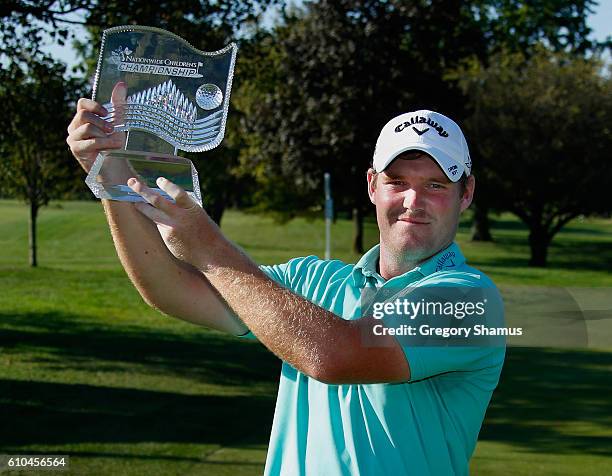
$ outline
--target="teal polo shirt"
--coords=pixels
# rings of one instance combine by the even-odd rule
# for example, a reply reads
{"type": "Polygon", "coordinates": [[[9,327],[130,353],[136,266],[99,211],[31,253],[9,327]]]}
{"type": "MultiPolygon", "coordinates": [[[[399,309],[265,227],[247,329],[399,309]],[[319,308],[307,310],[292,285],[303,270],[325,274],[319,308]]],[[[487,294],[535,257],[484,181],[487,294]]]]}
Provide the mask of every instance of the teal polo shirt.
{"type": "MultiPolygon", "coordinates": [[[[491,395],[498,382],[505,354],[505,347],[418,347],[402,347],[412,370],[410,382],[389,384],[353,384],[331,385],[315,380],[283,362],[273,424],[264,474],[293,476],[388,475],[468,475],[469,464],[491,395]]],[[[454,243],[408,273],[386,280],[378,274],[379,245],[372,248],[354,265],[335,260],[322,260],[314,256],[293,259],[284,264],[261,268],[270,278],[301,296],[345,319],[361,318],[360,297],[364,287],[473,286],[495,288],[491,280],[478,270],[468,266],[458,246],[454,243]]]]}

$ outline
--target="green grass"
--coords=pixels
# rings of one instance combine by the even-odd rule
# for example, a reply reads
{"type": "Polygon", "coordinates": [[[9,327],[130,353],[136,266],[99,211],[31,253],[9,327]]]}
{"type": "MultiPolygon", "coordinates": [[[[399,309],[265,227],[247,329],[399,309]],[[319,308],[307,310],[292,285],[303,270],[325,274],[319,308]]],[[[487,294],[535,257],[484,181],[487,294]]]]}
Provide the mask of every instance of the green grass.
{"type": "MultiPolygon", "coordinates": [[[[145,306],[119,265],[99,202],[65,202],[43,209],[39,221],[39,269],[27,267],[27,208],[13,201],[0,201],[0,453],[70,453],[72,474],[182,475],[186,474],[251,475],[262,473],[274,407],[279,361],[261,346],[165,317],[145,306]]],[[[580,305],[592,310],[586,323],[590,345],[579,349],[510,348],[500,385],[493,397],[472,463],[473,475],[605,474],[612,463],[612,335],[604,324],[611,308],[607,290],[612,284],[612,220],[574,221],[553,241],[548,269],[529,269],[525,227],[509,216],[494,217],[494,243],[469,243],[467,223],[463,223],[457,238],[470,263],[488,273],[509,297],[522,294],[519,285],[541,290],[546,300],[555,293],[570,293],[580,305]]],[[[323,254],[323,222],[298,219],[280,227],[267,218],[229,211],[223,221],[223,230],[260,263],[278,263],[299,255],[323,254]]],[[[333,227],[334,256],[351,262],[359,258],[349,253],[352,223],[340,220],[333,227]]],[[[366,246],[378,240],[374,222],[366,223],[366,246]]]]}

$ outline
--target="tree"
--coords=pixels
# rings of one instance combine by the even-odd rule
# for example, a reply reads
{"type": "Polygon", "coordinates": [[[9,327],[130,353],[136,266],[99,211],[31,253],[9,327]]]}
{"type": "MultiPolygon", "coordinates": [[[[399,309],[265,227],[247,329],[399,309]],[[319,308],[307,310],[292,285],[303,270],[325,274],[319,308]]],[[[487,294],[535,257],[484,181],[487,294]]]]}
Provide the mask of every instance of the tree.
{"type": "Polygon", "coordinates": [[[66,70],[64,65],[54,61],[42,52],[41,47],[44,34],[64,45],[69,35],[70,15],[91,5],[91,0],[28,0],[3,2],[0,9],[0,99],[3,105],[3,113],[0,119],[0,192],[5,196],[21,198],[30,205],[29,228],[30,264],[37,267],[36,221],[40,207],[46,205],[52,197],[56,198],[73,188],[78,180],[82,183],[77,170],[72,163],[64,141],[66,125],[69,119],[68,108],[77,91],[82,90],[82,81],[74,79],[63,80],[66,70]]]}
{"type": "Polygon", "coordinates": [[[75,100],[72,96],[79,86],[76,80],[64,80],[65,66],[43,56],[35,58],[26,58],[19,64],[15,62],[0,70],[0,102],[3,106],[3,113],[0,118],[0,188],[4,194],[22,199],[29,205],[29,260],[31,266],[37,266],[37,242],[36,223],[39,209],[74,185],[79,175],[78,169],[74,167],[65,141],[66,129],[72,110],[68,105],[75,100]]]}
{"type": "Polygon", "coordinates": [[[423,1],[406,7],[403,2],[357,1],[323,1],[307,4],[307,10],[288,15],[272,34],[259,37],[249,63],[242,65],[240,72],[246,78],[237,93],[236,107],[243,112],[243,123],[248,133],[241,161],[258,183],[257,202],[261,208],[283,212],[289,216],[322,204],[322,174],[329,171],[333,176],[335,202],[340,210],[352,213],[355,224],[353,251],[363,253],[363,217],[368,201],[365,183],[365,173],[371,161],[378,132],[387,121],[399,113],[422,106],[452,108],[456,107],[450,90],[443,83],[440,63],[465,56],[477,25],[469,21],[469,11],[457,4],[441,10],[439,22],[452,17],[457,27],[450,30],[422,31],[413,35],[410,28],[417,28],[419,17],[432,14],[423,1]]]}
{"type": "Polygon", "coordinates": [[[34,58],[41,54],[41,48],[44,36],[53,39],[60,45],[65,45],[70,35],[70,26],[75,23],[81,23],[70,18],[76,13],[90,8],[95,0],[7,0],[0,3],[0,60],[2,60],[0,67],[4,68],[7,63],[12,63],[18,58],[34,58]]]}
{"type": "Polygon", "coordinates": [[[340,210],[353,212],[355,223],[354,252],[363,252],[362,216],[368,202],[364,183],[365,171],[371,160],[378,131],[390,118],[402,112],[421,108],[436,109],[460,120],[467,115],[465,100],[455,81],[447,79],[445,74],[471,55],[484,59],[508,42],[520,50],[542,38],[561,46],[590,47],[585,19],[591,0],[577,3],[558,0],[538,0],[527,5],[515,0],[496,0],[472,2],[343,0],[306,3],[304,11],[290,12],[271,34],[258,36],[248,63],[243,63],[238,73],[246,78],[236,95],[235,104],[242,112],[243,124],[247,133],[246,146],[241,152],[243,169],[254,177],[258,185],[256,200],[260,209],[279,211],[288,217],[322,204],[322,178],[324,172],[332,172],[336,202],[340,210]]]}
{"type": "Polygon", "coordinates": [[[467,122],[467,130],[490,175],[486,177],[495,193],[490,195],[492,206],[514,212],[529,228],[530,266],[546,266],[548,248],[554,236],[568,222],[580,215],[608,212],[612,209],[612,198],[609,193],[612,182],[612,171],[607,163],[612,145],[612,81],[609,74],[602,74],[604,64],[596,57],[586,59],[566,53],[554,53],[542,46],[530,59],[519,53],[500,53],[494,56],[487,68],[474,60],[462,69],[460,84],[468,96],[474,112],[467,122]]]}
{"type": "MultiPolygon", "coordinates": [[[[592,9],[597,3],[593,0],[570,1],[566,0],[535,0],[528,2],[521,0],[493,0],[481,2],[472,2],[483,29],[483,33],[489,39],[487,48],[483,51],[475,51],[473,55],[486,66],[489,56],[502,50],[516,52],[530,56],[540,43],[546,43],[553,51],[567,51],[580,55],[610,47],[611,41],[595,42],[589,38],[591,31],[586,22],[588,14],[593,13],[592,9]]],[[[476,151],[473,158],[474,167],[473,171],[479,179],[479,183],[472,207],[474,211],[472,230],[472,241],[492,241],[488,216],[491,204],[495,199],[497,192],[486,180],[488,173],[476,151]]],[[[469,113],[462,114],[464,119],[469,113]]]]}

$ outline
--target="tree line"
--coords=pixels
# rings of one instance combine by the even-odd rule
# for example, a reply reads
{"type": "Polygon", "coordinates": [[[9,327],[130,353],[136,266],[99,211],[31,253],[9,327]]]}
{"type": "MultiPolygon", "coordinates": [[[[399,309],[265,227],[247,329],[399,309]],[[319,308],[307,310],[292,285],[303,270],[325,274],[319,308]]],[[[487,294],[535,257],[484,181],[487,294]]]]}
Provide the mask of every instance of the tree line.
{"type": "Polygon", "coordinates": [[[92,74],[103,29],[122,24],[152,25],[175,32],[200,49],[213,51],[234,40],[240,45],[225,141],[211,152],[189,155],[199,169],[205,207],[218,223],[227,205],[273,214],[282,221],[323,208],[323,172],[332,174],[337,212],[354,219],[353,251],[363,252],[363,219],[370,209],[364,180],[379,130],[392,117],[407,110],[434,109],[451,116],[464,126],[478,183],[474,209],[474,239],[491,239],[487,221],[490,212],[511,211],[529,228],[530,265],[546,266],[548,248],[555,234],[574,217],[612,211],[612,198],[607,191],[612,182],[612,169],[606,166],[612,140],[612,85],[610,69],[601,59],[612,43],[592,41],[586,20],[596,1],[536,0],[528,2],[513,0],[444,1],[440,0],[319,0],[293,5],[281,0],[215,1],[170,0],[154,4],[141,0],[131,1],[129,11],[110,0],[32,0],[11,3],[0,11],[0,100],[11,111],[0,119],[0,196],[20,197],[30,204],[32,253],[35,264],[35,225],[38,209],[52,199],[86,192],[78,169],[70,160],[64,131],[78,96],[90,94],[90,84],[77,78],[92,74]],[[72,41],[82,57],[79,74],[67,79],[64,66],[42,52],[40,45],[45,33],[61,43],[72,41]],[[70,29],[76,20],[85,26],[87,37],[70,39],[70,29]],[[272,25],[262,23],[263,14],[272,7],[278,12],[272,25]]]}

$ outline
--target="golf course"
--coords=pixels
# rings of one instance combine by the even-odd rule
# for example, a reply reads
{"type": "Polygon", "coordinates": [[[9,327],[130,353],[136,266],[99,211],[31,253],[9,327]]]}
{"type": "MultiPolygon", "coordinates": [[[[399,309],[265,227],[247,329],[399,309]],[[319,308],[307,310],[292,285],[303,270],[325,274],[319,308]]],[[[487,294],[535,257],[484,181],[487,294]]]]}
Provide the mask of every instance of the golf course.
{"type": "MultiPolygon", "coordinates": [[[[173,319],[148,307],[130,283],[117,258],[99,201],[54,202],[41,210],[38,223],[38,268],[28,267],[28,207],[14,200],[0,200],[0,454],[61,454],[71,456],[67,474],[118,475],[259,475],[263,470],[274,409],[280,361],[257,342],[240,339],[173,319]]],[[[490,275],[505,296],[528,293],[531,287],[546,297],[572,288],[579,307],[590,305],[583,328],[584,334],[574,347],[509,346],[499,386],[492,398],[471,465],[472,475],[610,475],[612,459],[612,219],[600,218],[575,219],[552,240],[548,268],[530,268],[526,228],[511,214],[491,215],[494,242],[470,242],[470,215],[461,223],[457,240],[470,264],[490,275]]],[[[223,216],[222,230],[260,264],[282,263],[295,256],[324,255],[324,220],[295,219],[283,226],[264,216],[231,210],[223,216]]],[[[332,227],[332,257],[354,263],[359,257],[350,253],[352,222],[340,218],[332,227]]],[[[377,242],[376,224],[370,218],[365,229],[366,249],[377,242]]]]}

